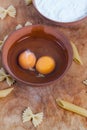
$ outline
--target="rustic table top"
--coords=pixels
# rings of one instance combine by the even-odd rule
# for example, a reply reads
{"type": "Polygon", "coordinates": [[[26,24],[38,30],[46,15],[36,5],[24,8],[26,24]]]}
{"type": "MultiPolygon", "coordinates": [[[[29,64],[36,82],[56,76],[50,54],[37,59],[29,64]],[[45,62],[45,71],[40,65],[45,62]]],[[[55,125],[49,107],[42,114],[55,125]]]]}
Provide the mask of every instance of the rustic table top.
{"type": "MultiPolygon", "coordinates": [[[[21,24],[24,25],[26,21],[30,21],[34,24],[43,24],[52,26],[63,32],[68,38],[74,42],[78,49],[83,62],[83,66],[79,65],[74,62],[72,64],[69,70],[65,76],[64,77],[64,78],[59,81],[58,82],[46,87],[35,87],[20,85],[17,83],[13,85],[14,89],[12,93],[5,98],[0,99],[0,130],[52,130],[87,130],[87,119],[78,115],[64,110],[57,106],[56,102],[55,101],[56,98],[60,98],[70,102],[78,105],[86,109],[87,109],[87,88],[82,83],[83,80],[87,78],[87,70],[86,72],[87,64],[87,22],[81,24],[77,27],[67,28],[56,26],[51,24],[46,20],[41,18],[34,8],[33,5],[27,6],[25,4],[23,0],[14,0],[16,1],[10,0],[0,0],[0,6],[6,8],[10,5],[14,5],[15,9],[16,7],[17,13],[16,18],[12,18],[8,16],[3,20],[0,19],[0,40],[3,40],[4,36],[13,31],[14,31],[17,24],[21,24]],[[31,109],[35,113],[43,111],[44,115],[43,123],[36,128],[33,126],[31,122],[23,123],[21,118],[22,112],[28,105],[31,109]]],[[[8,88],[8,86],[6,82],[0,82],[0,89],[7,88],[8,88]]],[[[1,66],[3,64],[1,63],[0,63],[1,66]]],[[[1,60],[1,55],[0,58],[1,60]]]]}

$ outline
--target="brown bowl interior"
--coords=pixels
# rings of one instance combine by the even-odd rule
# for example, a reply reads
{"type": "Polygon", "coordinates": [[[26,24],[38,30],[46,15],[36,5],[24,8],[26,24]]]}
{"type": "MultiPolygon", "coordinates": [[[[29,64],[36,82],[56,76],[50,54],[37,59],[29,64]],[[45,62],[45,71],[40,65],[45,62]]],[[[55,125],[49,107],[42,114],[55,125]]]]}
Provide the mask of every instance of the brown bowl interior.
{"type": "Polygon", "coordinates": [[[82,19],[71,22],[58,22],[54,20],[48,18],[41,13],[38,9],[35,3],[35,0],[31,1],[33,2],[34,7],[38,13],[41,17],[47,20],[51,23],[57,25],[65,27],[74,27],[82,23],[87,21],[87,16],[83,17],[82,19]]]}
{"type": "Polygon", "coordinates": [[[34,26],[25,27],[19,30],[18,30],[9,36],[9,37],[6,41],[3,47],[2,54],[2,61],[5,68],[15,79],[23,83],[30,85],[34,85],[34,86],[38,85],[42,85],[50,83],[58,79],[63,76],[70,66],[72,61],[72,49],[69,43],[69,42],[65,36],[51,27],[40,25],[32,25],[34,26]],[[22,69],[18,63],[18,57],[20,53],[28,49],[33,52],[36,55],[37,59],[42,56],[49,56],[53,57],[56,62],[56,66],[54,71],[51,73],[47,75],[44,76],[46,77],[37,77],[38,73],[35,71],[31,71],[22,69]]]}

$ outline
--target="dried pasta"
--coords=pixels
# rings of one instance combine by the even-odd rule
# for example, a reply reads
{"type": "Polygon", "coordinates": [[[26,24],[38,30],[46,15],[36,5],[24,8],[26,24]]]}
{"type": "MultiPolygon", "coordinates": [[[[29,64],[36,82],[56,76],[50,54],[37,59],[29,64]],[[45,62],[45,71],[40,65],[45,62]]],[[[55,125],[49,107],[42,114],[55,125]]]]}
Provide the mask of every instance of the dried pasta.
{"type": "Polygon", "coordinates": [[[32,3],[32,0],[25,0],[26,5],[28,5],[32,3]]]}
{"type": "Polygon", "coordinates": [[[3,20],[8,14],[9,16],[14,18],[16,15],[16,10],[13,5],[11,5],[6,9],[5,9],[1,7],[0,8],[0,18],[3,20]]]}
{"type": "Polygon", "coordinates": [[[0,90],[0,98],[6,97],[7,95],[11,93],[14,88],[12,87],[13,88],[9,88],[2,90],[0,90]]]}
{"type": "Polygon", "coordinates": [[[7,82],[9,86],[13,85],[13,84],[15,81],[10,75],[5,72],[4,68],[1,68],[0,71],[0,81],[2,81],[6,80],[6,82],[7,82]]]}
{"type": "Polygon", "coordinates": [[[25,23],[25,27],[26,26],[32,25],[32,23],[28,21],[28,22],[25,23]]]}
{"type": "Polygon", "coordinates": [[[87,86],[87,80],[85,80],[84,79],[83,84],[87,86]]]}
{"type": "Polygon", "coordinates": [[[19,23],[16,27],[16,30],[21,29],[23,26],[20,24],[19,23]]]}
{"type": "Polygon", "coordinates": [[[34,126],[35,127],[37,127],[40,123],[41,125],[41,123],[43,119],[43,112],[35,114],[33,114],[33,113],[29,107],[25,110],[24,111],[22,117],[23,123],[31,120],[34,126]]]}
{"type": "Polygon", "coordinates": [[[1,42],[0,40],[0,49],[1,51],[3,44],[4,46],[4,43],[8,37],[8,36],[7,34],[1,42]]]}
{"type": "Polygon", "coordinates": [[[23,123],[27,121],[30,121],[32,118],[33,114],[30,108],[29,107],[25,110],[24,110],[22,118],[23,119],[23,123]]]}
{"type": "Polygon", "coordinates": [[[35,114],[32,121],[33,124],[36,128],[40,123],[41,125],[41,123],[43,119],[43,112],[37,114],[35,114]]]}
{"type": "MultiPolygon", "coordinates": [[[[16,26],[16,30],[21,29],[23,26],[24,25],[19,24],[16,26]]],[[[24,26],[30,26],[31,24],[32,26],[32,23],[28,21],[27,21],[24,26]]]]}
{"type": "Polygon", "coordinates": [[[1,50],[3,43],[3,41],[0,41],[0,50],[1,50]]]}
{"type": "Polygon", "coordinates": [[[87,110],[83,108],[68,102],[63,100],[56,99],[57,104],[62,108],[75,113],[79,114],[79,115],[87,117],[87,110]]]}
{"type": "Polygon", "coordinates": [[[83,63],[78,52],[77,48],[73,42],[71,42],[72,47],[73,51],[73,60],[78,63],[82,65],[83,65],[83,63]]]}

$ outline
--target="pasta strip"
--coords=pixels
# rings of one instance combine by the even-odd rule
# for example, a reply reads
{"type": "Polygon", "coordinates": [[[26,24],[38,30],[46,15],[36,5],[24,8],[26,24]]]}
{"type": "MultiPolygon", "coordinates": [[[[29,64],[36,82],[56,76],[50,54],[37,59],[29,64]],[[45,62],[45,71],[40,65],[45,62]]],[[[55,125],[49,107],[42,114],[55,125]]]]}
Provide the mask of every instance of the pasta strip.
{"type": "Polygon", "coordinates": [[[1,42],[0,40],[0,49],[1,51],[3,44],[4,46],[4,43],[8,37],[8,36],[7,34],[1,42]]]}
{"type": "Polygon", "coordinates": [[[32,0],[25,0],[25,4],[28,5],[32,3],[32,0]]]}
{"type": "Polygon", "coordinates": [[[87,117],[87,110],[83,108],[68,102],[60,99],[61,100],[57,99],[56,100],[57,104],[62,108],[69,111],[76,113],[82,116],[87,117]]]}
{"type": "Polygon", "coordinates": [[[13,88],[9,88],[2,90],[0,90],[0,98],[6,97],[7,95],[11,93],[14,88],[12,87],[13,88]]]}
{"type": "Polygon", "coordinates": [[[73,51],[73,60],[78,63],[82,65],[83,65],[83,63],[78,52],[77,48],[73,42],[71,42],[72,47],[73,51]]]}
{"type": "Polygon", "coordinates": [[[84,79],[83,84],[87,86],[87,80],[85,80],[84,79]]]}

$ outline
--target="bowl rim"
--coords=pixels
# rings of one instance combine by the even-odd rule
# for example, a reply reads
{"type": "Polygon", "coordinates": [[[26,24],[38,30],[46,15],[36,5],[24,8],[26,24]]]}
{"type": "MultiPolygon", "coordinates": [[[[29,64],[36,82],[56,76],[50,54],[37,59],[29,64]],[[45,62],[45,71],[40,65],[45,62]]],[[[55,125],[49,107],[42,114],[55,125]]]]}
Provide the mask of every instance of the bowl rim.
{"type": "Polygon", "coordinates": [[[40,12],[37,7],[35,3],[35,0],[32,0],[33,5],[35,9],[38,13],[41,17],[42,15],[42,18],[44,18],[50,22],[56,25],[58,25],[66,27],[76,26],[76,25],[86,21],[87,20],[87,16],[85,16],[82,18],[78,20],[70,22],[58,22],[47,17],[40,12]]]}
{"type": "Polygon", "coordinates": [[[33,25],[21,28],[22,29],[17,30],[10,34],[8,38],[6,40],[2,48],[2,62],[3,66],[12,77],[17,81],[23,83],[27,85],[34,86],[43,86],[48,85],[54,82],[55,82],[64,76],[67,71],[70,67],[72,63],[73,59],[73,51],[70,43],[67,37],[61,32],[57,30],[56,31],[56,27],[54,30],[54,27],[40,24],[36,24],[38,25],[33,25]],[[65,40],[66,38],[67,43],[69,46],[69,51],[67,51],[69,54],[67,65],[64,71],[60,76],[59,78],[58,76],[58,78],[51,81],[49,81],[46,83],[35,83],[27,82],[23,80],[22,81],[19,77],[15,76],[15,75],[11,70],[8,64],[8,62],[7,58],[6,53],[8,54],[8,52],[6,52],[7,45],[9,45],[9,42],[12,46],[12,43],[10,41],[14,40],[13,41],[13,43],[19,38],[21,38],[20,34],[21,35],[23,36],[28,34],[27,30],[28,31],[30,28],[34,27],[40,27],[49,28],[53,31],[54,31],[62,37],[64,37],[65,40]],[[25,32],[27,34],[24,34],[24,30],[25,32]],[[15,37],[16,35],[16,39],[15,37]]]}

